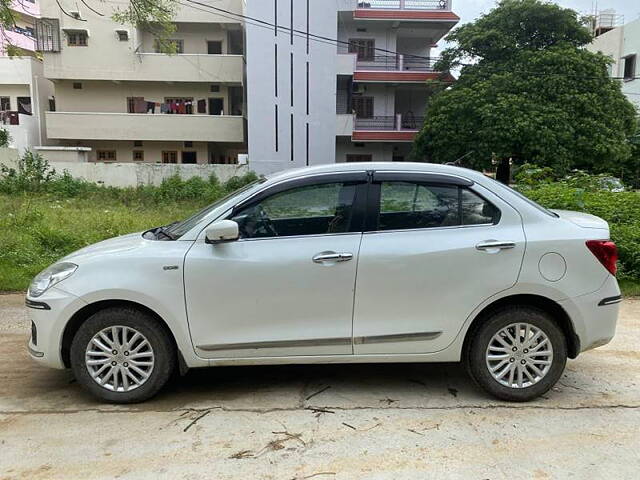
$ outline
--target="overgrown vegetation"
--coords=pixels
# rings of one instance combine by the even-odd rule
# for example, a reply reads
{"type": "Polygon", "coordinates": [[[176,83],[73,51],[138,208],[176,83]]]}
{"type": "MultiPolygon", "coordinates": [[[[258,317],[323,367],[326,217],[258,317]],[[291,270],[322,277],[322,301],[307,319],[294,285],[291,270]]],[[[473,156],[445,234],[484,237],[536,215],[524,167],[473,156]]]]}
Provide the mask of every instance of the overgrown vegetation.
{"type": "Polygon", "coordinates": [[[26,289],[32,277],[51,263],[78,249],[101,240],[166,224],[186,218],[204,206],[258,178],[252,173],[221,183],[213,176],[206,180],[199,178],[184,180],[177,176],[167,179],[158,187],[119,188],[105,187],[74,178],[67,173],[56,173],[41,156],[26,152],[15,169],[2,167],[0,177],[0,291],[17,291],[26,289]]]}
{"type": "MultiPolygon", "coordinates": [[[[184,218],[224,195],[257,179],[254,173],[234,178],[223,184],[214,177],[207,179],[195,178],[184,180],[177,176],[167,179],[159,187],[118,188],[106,187],[73,178],[65,172],[55,172],[40,156],[27,152],[14,169],[3,167],[0,176],[0,291],[24,290],[34,275],[53,262],[73,251],[104,239],[167,224],[184,218]]],[[[519,169],[516,178],[518,189],[534,200],[549,208],[585,211],[601,217],[609,222],[613,239],[619,247],[621,285],[630,294],[640,295],[640,193],[634,191],[612,192],[605,176],[589,175],[579,172],[565,178],[556,178],[552,169],[525,165],[519,169]]]]}
{"type": "Polygon", "coordinates": [[[612,191],[611,177],[604,175],[589,175],[580,171],[561,179],[555,179],[551,169],[524,165],[516,176],[517,189],[533,200],[548,208],[580,211],[590,213],[606,220],[609,224],[612,238],[617,244],[619,251],[619,278],[631,281],[640,281],[640,193],[636,191],[612,191]]]}

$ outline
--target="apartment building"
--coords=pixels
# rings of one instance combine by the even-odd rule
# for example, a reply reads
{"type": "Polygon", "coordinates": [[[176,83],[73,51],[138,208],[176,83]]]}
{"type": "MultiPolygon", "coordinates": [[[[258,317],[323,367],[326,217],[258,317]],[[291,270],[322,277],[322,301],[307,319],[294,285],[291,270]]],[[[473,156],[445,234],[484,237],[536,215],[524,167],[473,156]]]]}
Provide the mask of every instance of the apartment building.
{"type": "Polygon", "coordinates": [[[58,0],[66,15],[55,0],[44,0],[36,34],[39,50],[44,53],[44,76],[55,83],[55,99],[46,115],[48,136],[62,146],[90,148],[89,161],[171,163],[236,163],[240,153],[248,153],[250,167],[261,174],[294,167],[347,161],[406,160],[423,121],[428,92],[425,82],[429,79],[454,80],[434,70],[433,48],[460,19],[451,11],[451,0],[208,0],[180,2],[175,18],[176,30],[172,37],[178,53],[170,55],[159,52],[155,37],[147,31],[113,23],[109,15],[119,2],[108,0],[96,6],[104,16],[72,0],[58,0]]]}
{"type": "Polygon", "coordinates": [[[622,83],[622,91],[631,102],[635,104],[640,114],[640,68],[639,64],[640,46],[640,18],[625,24],[623,18],[611,10],[600,12],[596,17],[594,32],[596,36],[593,42],[587,47],[590,51],[602,53],[611,57],[613,61],[609,71],[611,76],[620,78],[622,83]]]}
{"type": "Polygon", "coordinates": [[[52,91],[52,86],[43,76],[43,63],[35,57],[34,24],[40,13],[38,3],[32,0],[14,0],[11,9],[15,25],[10,28],[2,28],[0,32],[0,128],[8,130],[12,138],[11,145],[21,150],[46,142],[46,132],[43,123],[43,114],[47,106],[48,97],[52,91]]]}
{"type": "MultiPolygon", "coordinates": [[[[460,19],[451,11],[451,0],[246,0],[247,17],[262,19],[278,27],[265,28],[264,24],[246,23],[246,55],[248,113],[248,148],[251,167],[260,172],[327,163],[359,161],[402,161],[408,158],[414,138],[422,125],[427,98],[426,80],[443,78],[433,67],[432,51],[438,42],[460,19]]],[[[444,75],[445,80],[452,81],[451,75],[444,75]]]]}
{"type": "MultiPolygon", "coordinates": [[[[46,115],[48,137],[63,147],[89,148],[89,161],[108,162],[137,162],[183,164],[236,163],[238,154],[246,151],[244,117],[244,44],[241,18],[183,7],[178,10],[174,18],[176,29],[171,39],[175,46],[176,54],[163,54],[155,37],[147,31],[117,24],[109,18],[119,2],[107,0],[93,5],[94,11],[74,0],[59,0],[62,10],[55,0],[44,0],[36,34],[39,49],[44,54],[44,76],[55,83],[54,101],[46,115]]],[[[231,0],[217,0],[215,5],[241,14],[243,2],[231,0]]]]}

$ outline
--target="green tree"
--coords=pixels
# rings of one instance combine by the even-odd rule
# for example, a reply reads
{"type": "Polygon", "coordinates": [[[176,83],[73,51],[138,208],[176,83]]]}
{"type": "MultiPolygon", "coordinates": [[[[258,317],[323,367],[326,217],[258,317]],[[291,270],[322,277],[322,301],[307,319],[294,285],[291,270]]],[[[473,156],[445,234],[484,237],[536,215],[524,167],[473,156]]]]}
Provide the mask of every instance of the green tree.
{"type": "Polygon", "coordinates": [[[438,67],[442,71],[461,66],[460,78],[448,88],[443,84],[431,98],[427,108],[425,124],[416,141],[413,154],[418,158],[438,163],[453,161],[465,155],[466,164],[476,168],[489,167],[492,158],[552,167],[559,175],[573,168],[618,174],[626,167],[633,149],[629,140],[636,128],[634,107],[621,92],[619,81],[610,79],[608,72],[609,59],[601,54],[587,51],[583,47],[591,41],[591,34],[575,11],[538,0],[501,0],[497,7],[478,19],[455,30],[446,38],[455,45],[444,51],[438,67]]]}

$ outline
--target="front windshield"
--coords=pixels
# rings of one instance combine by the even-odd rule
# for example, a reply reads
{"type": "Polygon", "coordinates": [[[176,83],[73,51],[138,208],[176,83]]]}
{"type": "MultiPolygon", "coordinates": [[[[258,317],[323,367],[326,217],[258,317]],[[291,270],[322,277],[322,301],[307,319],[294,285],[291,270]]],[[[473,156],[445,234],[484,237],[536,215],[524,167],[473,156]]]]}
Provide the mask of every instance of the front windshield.
{"type": "Polygon", "coordinates": [[[185,234],[199,223],[210,213],[214,210],[233,198],[255,188],[266,181],[264,177],[227,195],[216,202],[206,207],[186,220],[172,224],[166,227],[165,232],[169,234],[172,238],[177,239],[185,234]]]}

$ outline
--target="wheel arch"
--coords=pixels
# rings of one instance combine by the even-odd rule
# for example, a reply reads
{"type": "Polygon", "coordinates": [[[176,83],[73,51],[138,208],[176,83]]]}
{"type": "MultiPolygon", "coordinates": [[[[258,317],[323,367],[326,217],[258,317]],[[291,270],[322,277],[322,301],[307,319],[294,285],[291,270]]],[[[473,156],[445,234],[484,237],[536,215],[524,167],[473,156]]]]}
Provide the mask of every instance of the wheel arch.
{"type": "Polygon", "coordinates": [[[172,342],[175,350],[177,352],[181,367],[184,362],[174,333],[166,322],[157,312],[143,304],[129,300],[114,299],[97,301],[86,305],[75,313],[73,315],[66,324],[62,337],[61,348],[61,358],[66,368],[70,368],[71,363],[70,358],[71,344],[75,335],[82,324],[90,317],[94,314],[107,308],[122,307],[129,307],[143,312],[149,315],[156,320],[161,327],[165,330],[172,342]]]}
{"type": "Polygon", "coordinates": [[[561,329],[565,336],[567,343],[567,351],[569,358],[576,358],[580,351],[580,340],[575,331],[573,323],[567,313],[561,305],[545,296],[532,294],[517,294],[501,298],[484,307],[474,318],[466,332],[463,344],[462,351],[463,358],[467,358],[468,353],[471,341],[476,331],[490,316],[494,312],[503,308],[511,306],[528,306],[537,308],[549,314],[561,329]]]}

